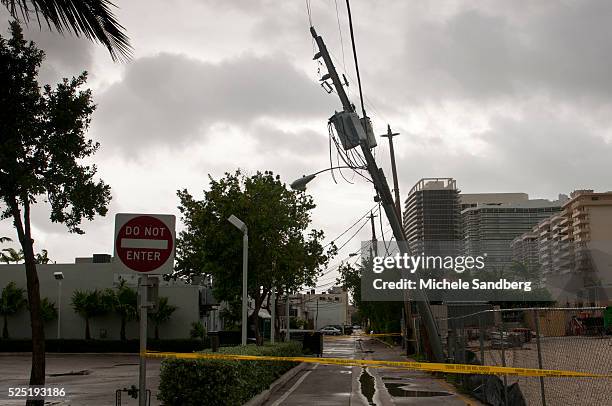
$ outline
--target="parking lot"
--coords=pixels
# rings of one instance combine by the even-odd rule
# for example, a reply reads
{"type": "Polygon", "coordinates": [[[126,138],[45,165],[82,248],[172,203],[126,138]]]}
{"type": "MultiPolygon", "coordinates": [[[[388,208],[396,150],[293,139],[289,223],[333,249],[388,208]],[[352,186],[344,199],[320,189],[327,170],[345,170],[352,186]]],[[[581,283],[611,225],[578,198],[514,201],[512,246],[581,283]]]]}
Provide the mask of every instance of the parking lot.
{"type": "MultiPolygon", "coordinates": [[[[48,398],[46,404],[55,405],[115,405],[115,391],[133,385],[138,385],[139,357],[134,354],[47,354],[46,374],[46,386],[64,388],[66,397],[48,398]]],[[[29,377],[31,360],[29,354],[0,354],[0,405],[22,405],[26,402],[22,399],[8,398],[8,388],[27,385],[29,377]]],[[[152,390],[152,405],[160,404],[156,398],[159,381],[159,372],[160,360],[148,359],[147,364],[148,388],[152,390]]],[[[137,401],[131,398],[125,392],[122,396],[122,405],[137,405],[137,401]]]]}

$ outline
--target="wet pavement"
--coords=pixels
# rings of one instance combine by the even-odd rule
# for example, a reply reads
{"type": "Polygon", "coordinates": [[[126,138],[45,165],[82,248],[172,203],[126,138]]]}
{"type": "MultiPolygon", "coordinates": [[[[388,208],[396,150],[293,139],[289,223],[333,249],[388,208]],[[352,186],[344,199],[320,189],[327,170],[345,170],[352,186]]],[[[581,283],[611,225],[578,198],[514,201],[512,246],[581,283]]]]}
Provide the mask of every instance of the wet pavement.
{"type": "MultiPolygon", "coordinates": [[[[456,393],[456,389],[449,384],[424,372],[385,368],[369,368],[327,365],[309,365],[272,394],[265,406],[294,405],[380,405],[479,405],[481,404],[456,393]]],[[[323,357],[403,361],[407,359],[401,355],[401,350],[397,347],[389,347],[377,340],[354,335],[352,336],[326,338],[323,357]]]]}
{"type": "MultiPolygon", "coordinates": [[[[126,354],[56,354],[48,353],[46,359],[46,387],[65,388],[66,397],[47,398],[46,405],[115,405],[115,390],[138,384],[139,359],[138,355],[126,354]]],[[[8,398],[8,388],[27,385],[29,379],[31,358],[29,354],[0,354],[0,405],[22,405],[26,402],[22,399],[8,398]]],[[[153,391],[151,405],[159,405],[156,398],[159,381],[160,360],[150,358],[147,362],[147,378],[148,388],[153,391]]],[[[122,397],[122,405],[135,405],[139,403],[124,393],[122,397]]]]}

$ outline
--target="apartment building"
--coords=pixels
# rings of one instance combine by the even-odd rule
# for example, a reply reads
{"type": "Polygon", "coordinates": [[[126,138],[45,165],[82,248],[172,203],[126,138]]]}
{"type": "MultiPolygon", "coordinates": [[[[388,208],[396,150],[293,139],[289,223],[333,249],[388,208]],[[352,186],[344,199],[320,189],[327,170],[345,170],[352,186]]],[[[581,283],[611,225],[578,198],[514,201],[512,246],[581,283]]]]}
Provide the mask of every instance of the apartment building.
{"type": "MultiPolygon", "coordinates": [[[[528,233],[523,234],[522,238],[528,238],[526,234],[535,234],[539,267],[544,280],[556,299],[561,302],[592,304],[602,304],[609,303],[612,290],[612,192],[597,193],[592,190],[576,190],[571,194],[571,198],[562,207],[562,211],[541,221],[528,233]]],[[[527,248],[516,243],[514,247],[516,260],[527,255],[527,248]]]]}

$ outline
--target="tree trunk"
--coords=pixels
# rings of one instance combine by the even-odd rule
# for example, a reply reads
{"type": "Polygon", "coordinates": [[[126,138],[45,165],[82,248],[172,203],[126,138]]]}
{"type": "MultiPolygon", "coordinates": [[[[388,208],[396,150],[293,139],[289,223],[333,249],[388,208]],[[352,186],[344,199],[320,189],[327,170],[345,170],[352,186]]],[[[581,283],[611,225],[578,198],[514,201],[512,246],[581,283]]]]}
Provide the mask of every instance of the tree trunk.
{"type": "Polygon", "coordinates": [[[3,339],[7,339],[9,338],[8,329],[8,317],[5,313],[3,319],[4,317],[3,330],[2,335],[3,339]]]}
{"type": "Polygon", "coordinates": [[[120,338],[123,341],[127,340],[126,339],[126,319],[125,317],[121,317],[121,321],[120,338]]]}
{"type": "Polygon", "coordinates": [[[254,310],[250,317],[251,321],[255,328],[255,336],[257,345],[261,345],[262,341],[261,342],[261,337],[259,329],[258,320],[259,311],[268,292],[264,289],[264,291],[255,296],[254,310]]]}
{"type": "Polygon", "coordinates": [[[89,318],[86,318],[85,321],[86,321],[85,332],[85,338],[86,340],[90,340],[91,338],[90,333],[90,329],[89,318]]]}
{"type": "MultiPolygon", "coordinates": [[[[24,210],[23,224],[17,201],[14,197],[10,203],[10,207],[14,223],[23,252],[25,265],[31,328],[32,344],[32,357],[30,381],[30,385],[45,385],[45,344],[44,329],[41,312],[41,305],[39,281],[36,268],[35,257],[33,249],[33,241],[31,237],[30,218],[30,208],[27,196],[24,196],[23,200],[24,210]]],[[[26,405],[44,405],[44,400],[28,400],[26,405]]]]}

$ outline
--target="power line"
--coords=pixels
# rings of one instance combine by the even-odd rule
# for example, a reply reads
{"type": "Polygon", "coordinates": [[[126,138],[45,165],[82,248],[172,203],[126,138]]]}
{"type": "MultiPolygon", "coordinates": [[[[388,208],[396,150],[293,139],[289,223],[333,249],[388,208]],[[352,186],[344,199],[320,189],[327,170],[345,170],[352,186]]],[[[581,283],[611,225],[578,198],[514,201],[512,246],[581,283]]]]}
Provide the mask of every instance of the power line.
{"type": "Polygon", "coordinates": [[[367,115],[365,110],[363,98],[362,87],[360,77],[358,62],[355,43],[353,27],[352,20],[352,16],[350,8],[350,0],[346,0],[347,9],[349,21],[350,34],[353,54],[354,58],[355,68],[357,77],[359,92],[361,105],[364,119],[367,115]]]}
{"type": "Polygon", "coordinates": [[[330,245],[334,242],[342,237],[370,213],[373,209],[377,207],[377,205],[375,205],[371,208],[363,215],[350,226],[344,231],[339,235],[323,247],[324,248],[330,245]]]}

